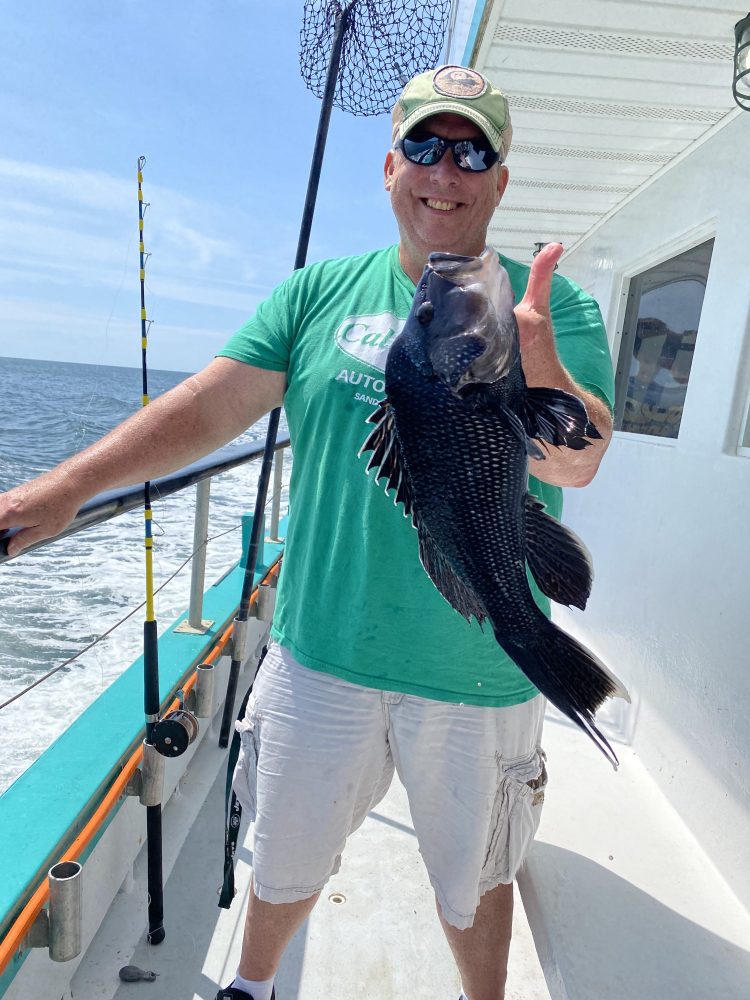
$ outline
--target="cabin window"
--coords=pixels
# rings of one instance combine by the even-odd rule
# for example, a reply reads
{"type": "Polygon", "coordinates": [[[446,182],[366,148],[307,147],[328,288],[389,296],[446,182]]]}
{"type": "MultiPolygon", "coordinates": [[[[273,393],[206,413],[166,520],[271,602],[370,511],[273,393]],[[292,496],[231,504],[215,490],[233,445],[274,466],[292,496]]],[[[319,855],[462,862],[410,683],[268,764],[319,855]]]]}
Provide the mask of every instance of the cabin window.
{"type": "Polygon", "coordinates": [[[631,279],[616,374],[615,429],[665,438],[677,438],[687,391],[713,245],[712,239],[636,275],[631,279]]]}

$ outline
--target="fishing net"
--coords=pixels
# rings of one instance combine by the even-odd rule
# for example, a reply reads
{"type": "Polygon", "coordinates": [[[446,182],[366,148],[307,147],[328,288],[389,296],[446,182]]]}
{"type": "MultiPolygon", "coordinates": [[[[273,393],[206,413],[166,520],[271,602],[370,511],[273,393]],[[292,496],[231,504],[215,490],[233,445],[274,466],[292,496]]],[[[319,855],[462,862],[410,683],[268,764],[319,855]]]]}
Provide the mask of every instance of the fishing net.
{"type": "Polygon", "coordinates": [[[348,3],[337,0],[305,0],[301,38],[300,61],[301,74],[308,88],[319,98],[323,95],[336,18],[341,11],[348,9],[341,59],[333,103],[342,109],[356,115],[369,116],[389,112],[409,77],[438,65],[450,14],[451,0],[360,0],[348,3]]]}

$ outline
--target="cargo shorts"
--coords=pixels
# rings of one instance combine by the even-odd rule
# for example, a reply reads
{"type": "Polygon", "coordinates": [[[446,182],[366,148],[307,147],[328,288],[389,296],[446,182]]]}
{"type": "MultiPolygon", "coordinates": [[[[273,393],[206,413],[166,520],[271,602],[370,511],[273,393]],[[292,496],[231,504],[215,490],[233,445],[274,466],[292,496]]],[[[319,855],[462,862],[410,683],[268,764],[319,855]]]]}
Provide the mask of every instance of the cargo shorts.
{"type": "Polygon", "coordinates": [[[244,719],[236,723],[242,742],[233,782],[234,792],[254,825],[253,862],[254,891],[260,899],[274,903],[294,902],[315,894],[338,871],[345,841],[385,795],[396,770],[407,792],[414,829],[427,871],[445,920],[461,930],[471,926],[482,894],[502,883],[512,882],[530,847],[538,827],[546,783],[545,756],[540,744],[545,702],[541,695],[521,704],[502,708],[461,705],[364,687],[300,665],[287,649],[273,642],[259,670],[244,719]]]}

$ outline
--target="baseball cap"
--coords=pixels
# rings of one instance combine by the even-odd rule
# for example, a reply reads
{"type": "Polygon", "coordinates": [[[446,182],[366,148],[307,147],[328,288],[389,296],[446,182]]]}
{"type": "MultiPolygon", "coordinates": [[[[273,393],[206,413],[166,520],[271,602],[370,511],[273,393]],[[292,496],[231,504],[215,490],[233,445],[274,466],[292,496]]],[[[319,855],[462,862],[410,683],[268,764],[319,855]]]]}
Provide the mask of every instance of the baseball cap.
{"type": "Polygon", "coordinates": [[[487,137],[495,150],[504,161],[511,145],[512,131],[508,103],[502,92],[493,86],[489,80],[476,70],[458,65],[445,65],[414,76],[406,85],[392,111],[393,141],[403,138],[419,123],[430,116],[447,112],[461,115],[473,121],[487,137]]]}

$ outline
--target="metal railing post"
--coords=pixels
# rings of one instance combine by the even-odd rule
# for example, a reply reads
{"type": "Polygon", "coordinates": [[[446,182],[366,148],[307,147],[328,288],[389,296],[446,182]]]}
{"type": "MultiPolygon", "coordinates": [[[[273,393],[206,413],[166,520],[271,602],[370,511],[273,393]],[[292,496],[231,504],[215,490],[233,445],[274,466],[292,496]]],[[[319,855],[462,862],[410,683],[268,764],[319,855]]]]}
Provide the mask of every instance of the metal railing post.
{"type": "Polygon", "coordinates": [[[196,486],[196,503],[194,519],[193,552],[191,572],[191,583],[188,618],[177,626],[175,632],[204,633],[212,626],[213,621],[203,620],[202,617],[208,533],[208,526],[210,499],[210,485],[211,479],[207,478],[198,482],[196,486]]]}
{"type": "Polygon", "coordinates": [[[283,448],[275,452],[274,461],[274,472],[272,502],[270,534],[268,541],[279,542],[278,529],[280,517],[280,512],[283,472],[284,449],[283,448]]]}
{"type": "Polygon", "coordinates": [[[202,624],[202,609],[205,580],[205,571],[207,548],[209,508],[210,502],[210,479],[206,479],[196,485],[196,504],[194,526],[193,551],[189,613],[189,622],[192,628],[200,628],[202,624]]]}

